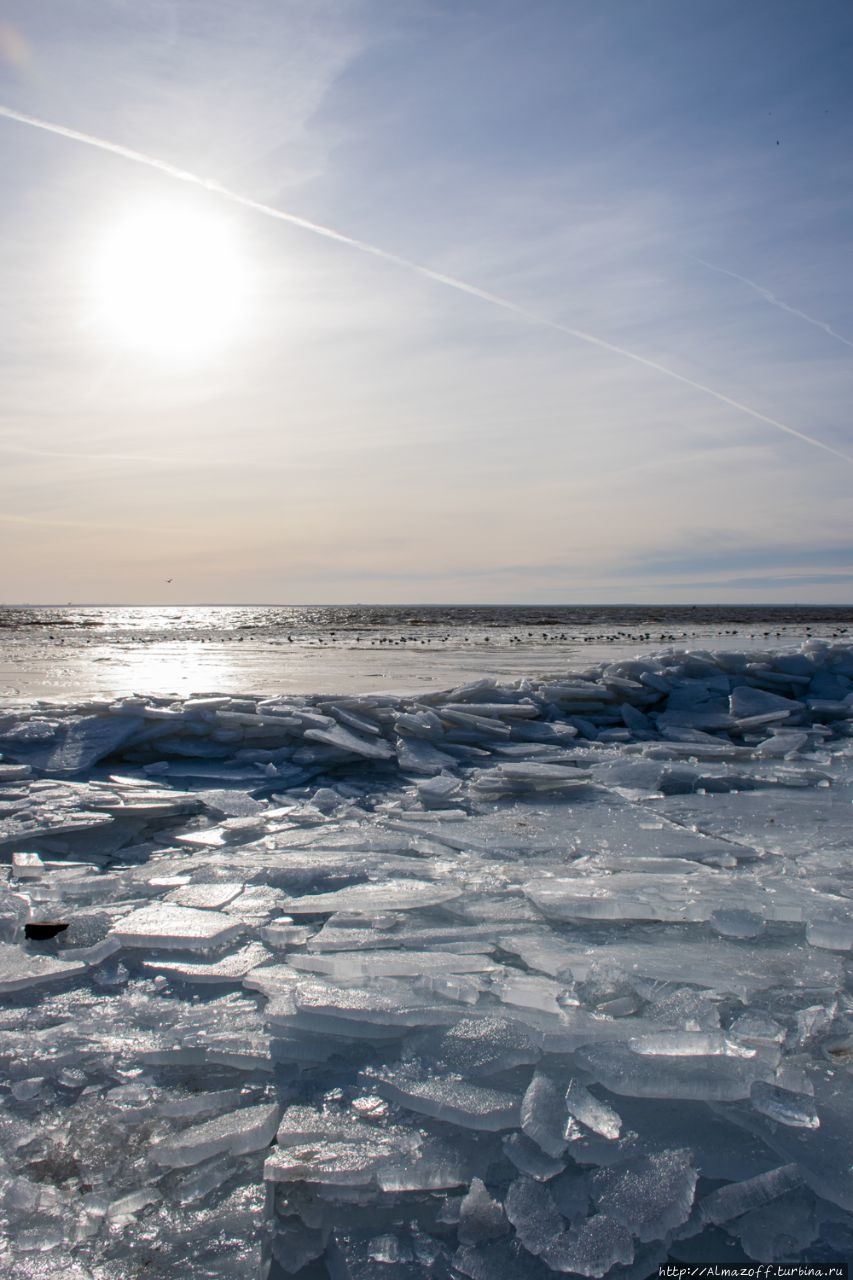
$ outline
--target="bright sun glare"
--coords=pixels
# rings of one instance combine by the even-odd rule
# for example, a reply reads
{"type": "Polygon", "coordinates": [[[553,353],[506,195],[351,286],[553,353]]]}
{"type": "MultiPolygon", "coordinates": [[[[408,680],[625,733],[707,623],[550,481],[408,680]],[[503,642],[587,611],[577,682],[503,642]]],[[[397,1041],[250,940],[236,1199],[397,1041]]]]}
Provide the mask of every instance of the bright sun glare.
{"type": "Polygon", "coordinates": [[[165,356],[200,356],[234,336],[244,316],[249,273],[233,225],[215,215],[171,207],[156,207],[137,212],[117,224],[107,238],[95,269],[96,307],[100,326],[122,343],[165,356]]]}

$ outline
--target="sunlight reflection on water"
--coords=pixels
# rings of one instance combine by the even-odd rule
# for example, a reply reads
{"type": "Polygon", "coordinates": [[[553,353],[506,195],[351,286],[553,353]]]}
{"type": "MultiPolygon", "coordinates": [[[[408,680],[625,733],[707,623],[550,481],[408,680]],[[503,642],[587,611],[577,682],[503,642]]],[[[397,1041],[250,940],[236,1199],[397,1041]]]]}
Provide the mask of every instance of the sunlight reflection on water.
{"type": "Polygon", "coordinates": [[[94,655],[92,660],[101,666],[98,678],[115,694],[144,693],[176,694],[185,697],[192,693],[230,688],[235,685],[235,664],[231,657],[230,647],[199,642],[185,642],[180,644],[167,644],[138,647],[125,646],[94,655]]]}
{"type": "Polygon", "coordinates": [[[843,637],[853,625],[850,611],[732,609],[605,608],[389,607],[356,606],[96,607],[43,608],[7,606],[0,610],[0,699],[57,701],[112,698],[131,694],[187,696],[200,693],[259,694],[353,694],[439,690],[489,676],[506,683],[527,676],[554,677],[598,663],[666,649],[776,649],[799,646],[810,636],[843,637]]]}

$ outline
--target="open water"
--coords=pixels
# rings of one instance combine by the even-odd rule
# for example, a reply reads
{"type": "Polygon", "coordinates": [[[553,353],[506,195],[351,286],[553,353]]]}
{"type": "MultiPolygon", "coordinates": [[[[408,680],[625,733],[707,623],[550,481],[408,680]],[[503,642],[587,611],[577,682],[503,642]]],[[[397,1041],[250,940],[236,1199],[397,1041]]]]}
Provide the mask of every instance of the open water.
{"type": "Polygon", "coordinates": [[[403,692],[445,687],[488,675],[507,681],[529,675],[551,675],[599,661],[664,649],[781,648],[812,638],[843,639],[853,633],[853,607],[776,606],[522,606],[360,605],[336,606],[0,606],[0,697],[7,699],[109,697],[136,692],[185,695],[202,692],[366,693],[384,689],[403,692]]]}

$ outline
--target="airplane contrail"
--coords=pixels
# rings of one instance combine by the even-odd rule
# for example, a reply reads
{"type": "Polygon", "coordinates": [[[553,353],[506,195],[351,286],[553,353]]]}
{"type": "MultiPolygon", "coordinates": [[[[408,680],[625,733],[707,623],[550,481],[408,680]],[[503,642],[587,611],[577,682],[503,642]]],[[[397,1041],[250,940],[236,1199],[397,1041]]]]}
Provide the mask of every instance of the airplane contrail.
{"type": "Polygon", "coordinates": [[[693,255],[688,255],[692,261],[708,269],[736,280],[746,285],[771,305],[800,319],[824,332],[849,348],[853,348],[853,342],[839,333],[828,324],[789,304],[775,294],[771,290],[746,276],[693,255]]]}
{"type": "Polygon", "coordinates": [[[236,205],[300,228],[322,237],[342,244],[510,312],[531,323],[545,327],[633,362],[689,387],[785,434],[853,465],[853,457],[817,439],[658,362],[594,335],[540,315],[499,295],[318,223],[254,200],[219,183],[123,145],[0,105],[0,116],[36,129],[113,154],[208,191],[236,205]]]}

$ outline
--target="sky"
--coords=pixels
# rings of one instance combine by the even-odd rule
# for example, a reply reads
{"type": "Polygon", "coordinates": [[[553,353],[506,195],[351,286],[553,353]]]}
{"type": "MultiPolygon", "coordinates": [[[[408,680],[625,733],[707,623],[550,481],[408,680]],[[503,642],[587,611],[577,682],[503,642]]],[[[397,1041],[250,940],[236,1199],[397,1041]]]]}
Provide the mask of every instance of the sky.
{"type": "Polygon", "coordinates": [[[208,0],[4,0],[0,15],[0,603],[850,602],[853,585],[853,79],[853,8],[841,0],[208,0]]]}

